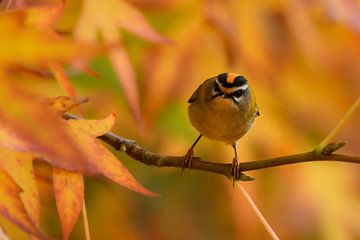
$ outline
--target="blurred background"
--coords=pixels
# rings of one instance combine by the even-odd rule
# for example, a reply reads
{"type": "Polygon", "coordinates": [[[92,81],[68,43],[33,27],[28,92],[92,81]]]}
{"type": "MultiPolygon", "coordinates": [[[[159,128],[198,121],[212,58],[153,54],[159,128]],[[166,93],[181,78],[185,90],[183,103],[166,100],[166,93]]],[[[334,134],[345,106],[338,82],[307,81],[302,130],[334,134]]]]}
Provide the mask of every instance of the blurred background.
{"type": "MultiPolygon", "coordinates": [[[[117,122],[113,130],[117,134],[136,141],[150,151],[168,155],[184,155],[199,133],[190,125],[187,115],[187,101],[195,89],[206,79],[223,72],[236,72],[247,78],[256,95],[261,114],[248,134],[241,139],[238,148],[241,161],[249,161],[309,151],[323,140],[360,95],[360,1],[346,1],[326,0],[322,1],[286,0],[259,1],[215,0],[129,0],[130,4],[139,10],[155,30],[173,40],[173,44],[158,44],[147,41],[118,28],[119,38],[134,70],[143,125],[135,118],[126,100],[124,89],[119,83],[115,64],[105,52],[90,61],[90,67],[99,75],[100,80],[70,68],[66,69],[78,96],[89,96],[90,102],[83,106],[85,118],[102,119],[114,110],[117,114],[117,122]]],[[[148,167],[129,158],[122,153],[114,152],[141,184],[162,196],[158,198],[150,198],[127,190],[107,180],[94,177],[86,178],[86,201],[92,239],[271,239],[238,189],[233,188],[230,180],[218,175],[189,170],[182,175],[180,169],[148,167]]],[[[332,162],[311,162],[248,172],[257,180],[242,183],[272,227],[281,239],[360,239],[360,166],[355,164],[332,162]]],[[[66,37],[73,38],[85,1],[67,0],[61,17],[55,23],[55,29],[66,37]]],[[[42,222],[46,230],[59,238],[61,234],[50,184],[39,183],[42,200],[42,222]]],[[[219,142],[202,139],[195,149],[195,155],[210,161],[231,163],[233,155],[232,148],[219,142]]],[[[348,142],[340,153],[360,155],[360,111],[358,110],[335,139],[348,142]]],[[[24,83],[44,96],[56,96],[66,94],[54,79],[29,77],[24,83]]],[[[70,239],[84,239],[82,220],[80,218],[70,239]]],[[[58,1],[16,1],[19,6],[51,4],[58,1]]],[[[7,229],[14,228],[1,217],[1,224],[7,229]]],[[[26,239],[25,234],[19,233],[13,239],[26,239]]],[[[106,1],[98,1],[99,9],[106,1]]],[[[98,35],[100,43],[103,37],[98,35]]]]}

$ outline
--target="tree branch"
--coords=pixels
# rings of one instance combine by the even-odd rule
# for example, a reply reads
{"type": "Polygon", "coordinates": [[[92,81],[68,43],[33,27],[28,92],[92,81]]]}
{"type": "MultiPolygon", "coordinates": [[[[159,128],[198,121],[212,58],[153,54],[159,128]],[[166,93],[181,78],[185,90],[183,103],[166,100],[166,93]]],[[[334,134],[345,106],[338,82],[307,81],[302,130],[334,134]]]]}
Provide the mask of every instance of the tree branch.
{"type": "MultiPolygon", "coordinates": [[[[318,161],[335,161],[356,163],[360,164],[360,156],[356,156],[339,154],[332,154],[346,144],[339,141],[339,143],[329,143],[320,154],[313,151],[279,157],[265,159],[249,162],[244,162],[240,164],[240,172],[255,170],[303,162],[318,161]]],[[[150,166],[163,167],[176,167],[181,168],[181,164],[184,157],[182,156],[164,156],[151,152],[140,146],[133,140],[126,139],[111,132],[106,134],[99,137],[97,137],[117,150],[122,151],[135,160],[136,160],[150,166]]],[[[229,177],[228,175],[230,170],[231,164],[210,162],[202,160],[200,157],[193,157],[191,169],[220,174],[229,177]]],[[[76,116],[66,113],[64,115],[64,119],[79,119],[76,116]]]]}

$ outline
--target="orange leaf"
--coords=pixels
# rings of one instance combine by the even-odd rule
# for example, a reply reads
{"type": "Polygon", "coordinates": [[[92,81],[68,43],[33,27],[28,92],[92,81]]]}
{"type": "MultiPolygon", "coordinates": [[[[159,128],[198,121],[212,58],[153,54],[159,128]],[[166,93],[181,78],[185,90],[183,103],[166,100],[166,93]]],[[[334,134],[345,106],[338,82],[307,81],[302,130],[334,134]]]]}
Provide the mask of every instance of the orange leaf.
{"type": "Polygon", "coordinates": [[[115,114],[112,114],[104,120],[68,120],[69,125],[77,139],[78,143],[83,147],[84,152],[86,152],[89,165],[99,173],[107,177],[117,183],[125,187],[137,192],[152,196],[156,195],[143,187],[143,186],[136,181],[130,173],[112,153],[100,143],[96,137],[104,134],[110,131],[115,121],[115,114]]]}
{"type": "Polygon", "coordinates": [[[113,67],[115,71],[116,76],[124,90],[125,96],[129,105],[129,107],[135,118],[138,124],[140,129],[143,127],[141,112],[140,110],[138,93],[136,83],[136,78],[134,70],[129,58],[127,54],[123,48],[119,46],[118,48],[112,49],[109,53],[110,60],[113,67]]]}
{"type": "Polygon", "coordinates": [[[142,120],[136,83],[136,78],[134,69],[125,51],[121,46],[118,28],[123,28],[128,31],[137,35],[142,38],[153,42],[167,44],[172,42],[172,41],[158,33],[147,21],[141,13],[134,7],[124,1],[114,0],[93,1],[89,0],[84,0],[83,9],[75,30],[75,37],[80,40],[94,43],[97,38],[98,32],[102,34],[104,41],[110,44],[116,44],[116,47],[109,50],[110,59],[115,71],[118,80],[124,90],[125,96],[131,110],[141,130],[143,124],[142,120]]]}
{"type": "Polygon", "coordinates": [[[161,35],[154,29],[152,27],[148,22],[140,11],[131,5],[124,1],[115,1],[118,5],[116,10],[118,10],[117,15],[117,20],[121,27],[130,32],[144,39],[157,43],[168,44],[173,43],[173,41],[161,35]]]}
{"type": "Polygon", "coordinates": [[[0,168],[6,171],[8,175],[12,177],[12,178],[16,183],[23,191],[19,194],[24,206],[26,211],[32,222],[35,226],[39,227],[39,214],[40,210],[39,197],[35,178],[33,174],[33,157],[31,154],[12,151],[8,149],[0,147],[0,168]]]}
{"type": "Polygon", "coordinates": [[[54,191],[58,213],[60,217],[61,225],[62,227],[63,239],[68,239],[77,220],[81,211],[84,199],[84,183],[82,175],[75,173],[67,172],[59,169],[53,168],[53,183],[54,191]]]}
{"type": "MultiPolygon", "coordinates": [[[[38,100],[34,96],[7,80],[3,80],[0,90],[0,102],[5,103],[0,105],[0,136],[5,137],[0,139],[0,145],[7,147],[14,150],[27,151],[32,151],[51,164],[63,169],[77,171],[83,171],[85,167],[86,162],[81,151],[81,149],[77,148],[66,129],[65,122],[53,111],[43,103],[38,100]]],[[[89,166],[86,171],[90,171],[89,166]]]]}
{"type": "Polygon", "coordinates": [[[38,231],[38,230],[34,225],[27,214],[22,202],[19,196],[21,190],[11,178],[2,170],[0,170],[0,213],[16,225],[26,232],[32,235],[37,236],[44,239],[44,235],[38,231]]]}
{"type": "Polygon", "coordinates": [[[128,31],[137,35],[140,37],[153,42],[166,44],[172,42],[171,40],[163,36],[154,29],[152,27],[147,21],[139,10],[124,1],[116,0],[108,0],[98,1],[84,0],[83,10],[82,11],[75,31],[77,39],[86,40],[92,42],[96,40],[97,33],[98,31],[104,34],[118,35],[117,28],[123,28],[128,31]]]}

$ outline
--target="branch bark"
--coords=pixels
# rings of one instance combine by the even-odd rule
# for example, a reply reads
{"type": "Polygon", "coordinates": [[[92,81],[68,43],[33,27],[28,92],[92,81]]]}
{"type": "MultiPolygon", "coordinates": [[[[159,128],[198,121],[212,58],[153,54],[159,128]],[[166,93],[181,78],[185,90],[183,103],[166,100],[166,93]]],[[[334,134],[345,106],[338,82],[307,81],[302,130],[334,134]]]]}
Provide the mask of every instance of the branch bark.
{"type": "MultiPolygon", "coordinates": [[[[298,163],[316,161],[334,161],[356,163],[360,164],[360,156],[356,156],[340,154],[332,154],[337,150],[344,146],[345,143],[340,142],[338,143],[331,143],[326,146],[322,152],[318,154],[314,150],[307,152],[297,154],[265,159],[248,162],[244,162],[240,164],[240,172],[263,169],[278,166],[298,163]]],[[[117,150],[122,151],[135,160],[150,166],[163,167],[174,167],[181,168],[181,164],[184,156],[166,156],[157,154],[149,151],[137,144],[135,141],[124,138],[111,132],[99,137],[97,137],[117,150]]],[[[220,174],[229,177],[228,175],[230,170],[231,164],[210,162],[202,160],[200,157],[193,157],[191,169],[220,174]]],[[[79,119],[76,116],[66,113],[64,115],[64,119],[79,119]]]]}

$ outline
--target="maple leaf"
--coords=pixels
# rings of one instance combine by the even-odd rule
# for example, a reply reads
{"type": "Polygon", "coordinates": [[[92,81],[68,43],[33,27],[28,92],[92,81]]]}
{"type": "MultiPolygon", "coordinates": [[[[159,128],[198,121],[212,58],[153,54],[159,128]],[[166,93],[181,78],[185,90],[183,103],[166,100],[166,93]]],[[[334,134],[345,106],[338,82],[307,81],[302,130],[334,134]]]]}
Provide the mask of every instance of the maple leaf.
{"type": "MultiPolygon", "coordinates": [[[[88,166],[93,165],[92,168],[99,174],[101,174],[111,179],[115,182],[132,190],[149,195],[155,195],[141,186],[112,154],[112,153],[99,143],[96,137],[104,134],[110,131],[115,121],[115,114],[111,114],[109,117],[103,120],[68,120],[66,123],[75,138],[78,145],[83,148],[83,151],[87,153],[86,158],[89,161],[88,166]]],[[[75,223],[79,216],[84,200],[84,184],[82,174],[68,172],[55,168],[53,171],[53,184],[56,202],[61,224],[62,225],[63,239],[68,239],[75,223]]],[[[81,99],[77,101],[69,97],[55,97],[46,101],[59,113],[62,113],[69,110],[78,104],[83,102],[81,99]]]]}
{"type": "Polygon", "coordinates": [[[87,172],[91,172],[91,168],[86,167],[86,161],[82,152],[74,143],[66,129],[65,122],[56,113],[43,103],[36,99],[36,96],[32,95],[25,90],[14,84],[8,80],[3,79],[0,91],[0,102],[4,103],[0,105],[0,145],[16,151],[23,151],[36,153],[40,157],[47,161],[52,165],[63,169],[82,172],[86,169],[87,172]]]}
{"type": "Polygon", "coordinates": [[[135,72],[127,54],[120,42],[120,36],[117,28],[124,29],[146,40],[157,43],[166,44],[173,42],[159,33],[151,27],[151,26],[137,9],[124,1],[114,0],[95,1],[85,0],[82,11],[75,30],[75,37],[80,40],[93,43],[97,40],[98,32],[102,35],[105,42],[116,46],[109,49],[109,55],[111,63],[115,71],[116,76],[124,90],[126,99],[129,105],[131,111],[137,121],[139,126],[142,127],[142,119],[139,104],[139,98],[137,90],[135,72]]]}
{"type": "Polygon", "coordinates": [[[130,173],[107,148],[102,145],[96,137],[103,135],[111,130],[112,127],[115,122],[115,114],[113,114],[102,120],[71,119],[67,121],[69,127],[80,145],[86,153],[86,158],[89,162],[88,164],[98,173],[131,190],[151,196],[155,196],[157,195],[146,189],[134,179],[134,178],[130,173]]]}
{"type": "Polygon", "coordinates": [[[92,45],[81,43],[83,44],[78,43],[49,34],[49,31],[39,28],[30,27],[24,24],[24,18],[23,13],[16,13],[0,16],[0,66],[25,65],[30,67],[45,66],[49,63],[54,62],[67,62],[80,57],[87,58],[93,55],[97,50],[92,45]]]}

